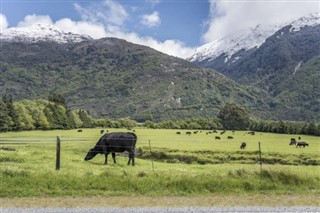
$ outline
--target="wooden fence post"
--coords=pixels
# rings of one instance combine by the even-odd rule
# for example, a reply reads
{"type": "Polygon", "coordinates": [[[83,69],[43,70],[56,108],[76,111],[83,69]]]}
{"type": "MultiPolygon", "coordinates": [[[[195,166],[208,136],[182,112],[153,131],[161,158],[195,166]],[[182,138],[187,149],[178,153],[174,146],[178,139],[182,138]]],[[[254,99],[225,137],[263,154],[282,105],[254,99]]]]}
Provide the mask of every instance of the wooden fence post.
{"type": "Polygon", "coordinates": [[[154,166],[152,157],[151,144],[150,139],[149,141],[149,148],[151,157],[152,167],[153,173],[154,171],[154,166]]]}
{"type": "Polygon", "coordinates": [[[56,152],[56,170],[60,170],[60,147],[61,149],[60,145],[61,141],[59,136],[57,136],[56,152]]]}
{"type": "Polygon", "coordinates": [[[258,142],[259,146],[259,154],[260,168],[260,175],[262,175],[262,165],[261,152],[261,146],[260,142],[258,142]]]}

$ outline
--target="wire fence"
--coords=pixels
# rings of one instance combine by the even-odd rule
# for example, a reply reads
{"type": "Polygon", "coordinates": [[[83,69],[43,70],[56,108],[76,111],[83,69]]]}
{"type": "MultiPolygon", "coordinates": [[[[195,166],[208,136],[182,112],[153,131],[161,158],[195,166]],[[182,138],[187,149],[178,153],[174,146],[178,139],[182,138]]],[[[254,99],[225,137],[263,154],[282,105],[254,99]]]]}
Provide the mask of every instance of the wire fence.
{"type": "MultiPolygon", "coordinates": [[[[67,150],[61,149],[61,144],[86,143],[89,145],[94,145],[99,138],[95,136],[89,137],[73,137],[69,136],[67,137],[63,137],[57,136],[56,138],[52,137],[36,138],[10,138],[0,137],[0,151],[6,145],[27,145],[31,144],[32,146],[39,145],[43,146],[44,145],[50,144],[56,147],[56,170],[60,170],[61,158],[60,152],[66,152],[67,150]]],[[[139,142],[144,144],[146,149],[150,157],[145,160],[150,160],[150,170],[155,173],[158,171],[165,171],[169,169],[156,168],[154,161],[158,160],[153,157],[157,154],[157,149],[155,152],[153,148],[160,148],[158,147],[152,147],[152,142],[163,142],[163,141],[171,143],[173,140],[155,139],[151,141],[148,137],[150,135],[139,135],[139,142]]],[[[203,142],[203,140],[198,140],[189,136],[186,136],[182,139],[176,139],[175,137],[174,141],[179,142],[183,141],[184,142],[203,142]]],[[[262,172],[262,165],[260,144],[259,142],[259,159],[260,169],[261,174],[262,172]]],[[[120,143],[123,140],[129,140],[122,138],[112,138],[120,143]]],[[[112,148],[124,148],[124,146],[120,146],[112,145],[112,148]]],[[[184,171],[183,169],[175,168],[178,172],[184,171]]],[[[93,151],[94,152],[104,154],[99,151],[93,151]]],[[[54,148],[51,148],[50,151],[54,152],[54,148]]],[[[214,136],[208,139],[214,140],[214,136]]],[[[154,138],[157,135],[153,135],[154,138]]],[[[109,152],[112,153],[112,150],[109,152]]]]}

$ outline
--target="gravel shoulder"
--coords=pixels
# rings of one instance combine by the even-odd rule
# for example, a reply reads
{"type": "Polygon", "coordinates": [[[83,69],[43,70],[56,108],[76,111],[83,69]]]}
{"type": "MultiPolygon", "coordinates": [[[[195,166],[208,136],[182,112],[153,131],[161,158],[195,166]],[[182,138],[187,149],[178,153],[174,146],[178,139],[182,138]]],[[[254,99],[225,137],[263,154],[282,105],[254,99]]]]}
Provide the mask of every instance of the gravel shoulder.
{"type": "Polygon", "coordinates": [[[157,213],[164,212],[171,213],[190,212],[194,213],[219,212],[320,212],[320,202],[319,195],[317,194],[273,195],[250,194],[238,195],[214,195],[186,197],[180,197],[170,196],[164,197],[128,196],[98,197],[91,197],[73,198],[69,197],[59,198],[4,198],[0,199],[1,206],[0,213],[14,213],[18,212],[31,213],[69,213],[73,212],[82,213],[98,213],[102,212],[133,213],[157,213]]]}
{"type": "Polygon", "coordinates": [[[75,213],[73,212],[82,213],[100,213],[106,212],[129,213],[158,213],[162,212],[173,213],[187,212],[198,213],[221,212],[320,212],[320,207],[299,206],[293,207],[275,207],[253,206],[247,207],[127,207],[123,208],[115,207],[103,207],[81,208],[1,208],[1,213],[14,213],[18,212],[33,213],[57,213],[61,212],[66,213],[75,213]]]}

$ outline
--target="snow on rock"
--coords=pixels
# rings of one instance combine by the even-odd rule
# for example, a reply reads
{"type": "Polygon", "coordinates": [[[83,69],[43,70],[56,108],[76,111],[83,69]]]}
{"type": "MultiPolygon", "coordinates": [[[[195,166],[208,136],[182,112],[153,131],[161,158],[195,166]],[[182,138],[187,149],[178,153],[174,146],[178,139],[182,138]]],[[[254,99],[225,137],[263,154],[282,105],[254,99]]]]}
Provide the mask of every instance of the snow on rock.
{"type": "Polygon", "coordinates": [[[28,42],[47,41],[61,43],[75,42],[79,42],[87,40],[91,40],[92,38],[86,35],[73,34],[72,32],[67,33],[56,27],[52,25],[34,24],[33,25],[26,27],[22,27],[16,28],[12,27],[5,30],[1,33],[0,34],[0,40],[5,41],[11,41],[28,42]]]}
{"type": "Polygon", "coordinates": [[[300,19],[281,24],[281,25],[268,26],[264,26],[258,25],[247,33],[238,35],[233,35],[219,39],[204,45],[198,48],[193,55],[188,60],[192,62],[200,62],[205,60],[212,61],[224,53],[226,63],[231,59],[232,55],[236,53],[241,50],[249,50],[253,48],[257,48],[264,43],[266,39],[272,35],[277,31],[285,26],[292,25],[290,31],[296,31],[300,30],[303,26],[315,26],[320,24],[320,14],[310,14],[309,16],[300,18],[300,19]]]}

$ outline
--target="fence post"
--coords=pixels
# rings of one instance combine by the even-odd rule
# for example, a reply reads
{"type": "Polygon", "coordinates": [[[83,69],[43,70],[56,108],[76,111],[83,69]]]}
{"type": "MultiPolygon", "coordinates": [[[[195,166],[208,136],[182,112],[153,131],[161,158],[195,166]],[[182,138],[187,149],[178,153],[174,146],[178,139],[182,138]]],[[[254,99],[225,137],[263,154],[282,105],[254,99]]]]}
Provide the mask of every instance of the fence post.
{"type": "Polygon", "coordinates": [[[60,145],[61,141],[59,136],[57,136],[56,152],[56,170],[60,170],[60,145]]]}
{"type": "Polygon", "coordinates": [[[149,141],[149,149],[151,157],[152,169],[154,173],[154,166],[152,157],[151,144],[150,139],[149,141]]]}
{"type": "Polygon", "coordinates": [[[258,142],[259,146],[259,154],[260,168],[260,174],[262,177],[262,165],[261,152],[261,146],[260,142],[258,142]]]}

